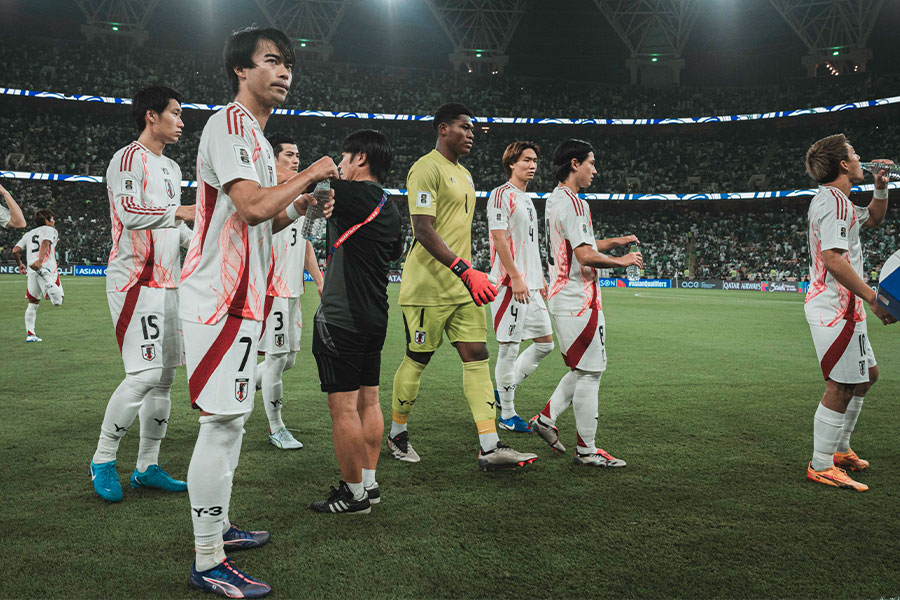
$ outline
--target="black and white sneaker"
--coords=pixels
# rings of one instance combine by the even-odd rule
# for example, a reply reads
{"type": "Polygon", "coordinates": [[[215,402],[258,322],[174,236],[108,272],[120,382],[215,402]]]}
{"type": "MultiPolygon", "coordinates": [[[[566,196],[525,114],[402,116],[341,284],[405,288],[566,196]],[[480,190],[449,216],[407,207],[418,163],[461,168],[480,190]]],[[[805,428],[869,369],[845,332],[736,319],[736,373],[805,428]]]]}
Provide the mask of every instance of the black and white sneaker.
{"type": "Polygon", "coordinates": [[[371,502],[368,495],[360,500],[355,500],[352,493],[347,485],[344,481],[340,481],[338,488],[330,487],[331,491],[327,499],[314,502],[310,504],[310,508],[316,512],[327,513],[346,513],[367,514],[371,512],[371,502]]]}
{"type": "Polygon", "coordinates": [[[377,482],[371,487],[366,487],[365,489],[367,493],[370,504],[377,504],[381,502],[380,493],[380,487],[377,482]]]}

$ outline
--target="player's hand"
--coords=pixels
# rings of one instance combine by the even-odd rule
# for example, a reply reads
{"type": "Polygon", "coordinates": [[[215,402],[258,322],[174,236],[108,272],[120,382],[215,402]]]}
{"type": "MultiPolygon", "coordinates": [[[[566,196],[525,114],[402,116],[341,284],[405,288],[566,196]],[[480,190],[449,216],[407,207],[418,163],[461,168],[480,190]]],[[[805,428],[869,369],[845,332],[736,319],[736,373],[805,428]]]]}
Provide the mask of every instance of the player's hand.
{"type": "Polygon", "coordinates": [[[23,264],[19,264],[17,267],[17,272],[20,274],[27,274],[27,267],[23,264]]]}
{"type": "Polygon", "coordinates": [[[297,175],[298,173],[290,169],[285,168],[280,166],[276,166],[276,184],[282,184],[288,181],[297,175]]]}
{"type": "Polygon", "coordinates": [[[471,295],[477,306],[481,306],[495,299],[497,293],[495,288],[490,282],[486,274],[473,268],[470,263],[458,256],[455,261],[451,264],[450,268],[461,280],[471,295]]]}
{"type": "Polygon", "coordinates": [[[541,290],[541,295],[544,301],[548,301],[548,297],[549,293],[547,285],[545,281],[543,287],[541,290]]]}
{"type": "Polygon", "coordinates": [[[196,205],[183,205],[176,208],[175,215],[176,219],[179,219],[186,222],[193,222],[195,219],[196,209],[196,205]]]}
{"type": "Polygon", "coordinates": [[[868,304],[875,315],[884,325],[888,325],[896,322],[896,320],[889,312],[876,302],[878,300],[874,300],[868,304]]]}
{"type": "MultiPolygon", "coordinates": [[[[875,176],[875,189],[887,189],[890,178],[889,172],[886,168],[885,170],[880,170],[875,176]]],[[[892,160],[886,159],[874,159],[870,162],[881,163],[887,166],[894,164],[892,160]]]]}
{"type": "Polygon", "coordinates": [[[642,254],[639,252],[630,252],[632,253],[627,253],[620,258],[620,267],[628,267],[634,265],[642,269],[643,263],[642,254]]]}
{"type": "MultiPolygon", "coordinates": [[[[301,214],[305,214],[309,206],[314,206],[318,204],[318,202],[312,194],[304,194],[294,200],[294,208],[301,214]]],[[[322,206],[323,216],[327,219],[332,215],[334,206],[334,190],[329,190],[329,200],[322,206]]]]}
{"type": "Polygon", "coordinates": [[[529,303],[529,291],[521,274],[517,273],[515,276],[511,276],[511,286],[514,300],[520,303],[529,303]]]}
{"type": "Polygon", "coordinates": [[[315,283],[319,297],[321,298],[322,296],[323,291],[324,283],[321,279],[320,281],[316,281],[315,283]]]}
{"type": "Polygon", "coordinates": [[[640,245],[639,239],[634,235],[629,235],[627,236],[622,236],[620,239],[620,246],[628,245],[633,243],[640,245]]]}
{"type": "Polygon", "coordinates": [[[314,181],[318,182],[327,179],[337,179],[339,176],[338,167],[330,157],[325,156],[319,159],[311,165],[304,172],[311,177],[314,181]]]}

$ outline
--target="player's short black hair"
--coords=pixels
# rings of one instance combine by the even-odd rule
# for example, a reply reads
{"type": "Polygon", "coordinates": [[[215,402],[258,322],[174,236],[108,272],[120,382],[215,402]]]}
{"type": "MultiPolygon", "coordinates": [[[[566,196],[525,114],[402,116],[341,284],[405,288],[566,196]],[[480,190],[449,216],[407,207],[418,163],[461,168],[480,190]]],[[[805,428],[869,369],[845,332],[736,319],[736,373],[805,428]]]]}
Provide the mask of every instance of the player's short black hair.
{"type": "Polygon", "coordinates": [[[49,209],[43,208],[35,211],[33,219],[33,223],[35,227],[40,227],[48,224],[50,219],[54,217],[53,212],[49,209]]]}
{"type": "Polygon", "coordinates": [[[139,90],[133,95],[131,109],[132,117],[139,132],[142,132],[146,126],[146,110],[152,110],[157,113],[162,113],[168,106],[171,99],[176,100],[180,105],[182,101],[180,94],[174,90],[168,87],[159,85],[152,85],[139,90]]]}
{"type": "Polygon", "coordinates": [[[274,152],[275,158],[277,159],[279,154],[284,150],[283,145],[288,144],[296,145],[295,141],[292,138],[285,134],[275,132],[266,137],[272,147],[274,152]]]}
{"type": "Polygon", "coordinates": [[[291,42],[286,34],[276,28],[262,28],[252,25],[233,31],[226,42],[223,55],[225,69],[230,81],[233,93],[237,94],[239,87],[239,79],[233,69],[238,68],[254,68],[252,58],[261,39],[269,40],[276,46],[284,61],[291,69],[296,61],[295,51],[291,42]]]}
{"type": "Polygon", "coordinates": [[[583,140],[573,138],[564,141],[555,149],[553,157],[553,162],[556,167],[555,172],[555,176],[559,182],[564,182],[572,171],[571,163],[572,159],[582,162],[586,160],[589,154],[594,151],[590,143],[583,140]]]}
{"type": "Polygon", "coordinates": [[[392,149],[387,139],[380,131],[369,129],[360,129],[352,133],[342,142],[341,151],[352,154],[365,154],[370,173],[383,185],[392,164],[392,149]]]}
{"type": "Polygon", "coordinates": [[[438,108],[434,116],[432,125],[436,132],[442,123],[450,124],[462,115],[473,116],[471,111],[464,105],[460,103],[451,103],[453,102],[442,105],[438,108]]]}

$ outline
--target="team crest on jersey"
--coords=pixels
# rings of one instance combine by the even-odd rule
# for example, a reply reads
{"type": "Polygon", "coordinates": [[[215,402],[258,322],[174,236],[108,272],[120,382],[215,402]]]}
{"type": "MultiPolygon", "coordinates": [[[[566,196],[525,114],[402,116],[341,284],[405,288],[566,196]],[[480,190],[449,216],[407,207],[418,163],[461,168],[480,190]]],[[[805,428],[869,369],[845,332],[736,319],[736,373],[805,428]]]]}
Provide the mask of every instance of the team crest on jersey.
{"type": "Polygon", "coordinates": [[[426,332],[421,330],[416,330],[414,336],[414,340],[416,344],[421,345],[425,343],[426,339],[426,332]]]}
{"type": "Polygon", "coordinates": [[[154,344],[145,344],[141,346],[142,358],[147,361],[153,361],[156,357],[156,348],[154,344]]]}
{"type": "Polygon", "coordinates": [[[417,193],[416,200],[416,206],[424,208],[431,208],[431,193],[423,191],[417,193]]]}
{"type": "Polygon", "coordinates": [[[534,221],[533,209],[529,207],[528,209],[527,207],[527,212],[529,219],[530,223],[534,221]]]}
{"type": "Polygon", "coordinates": [[[275,334],[274,338],[274,342],[277,347],[284,347],[285,335],[282,333],[279,334],[275,334]]]}
{"type": "Polygon", "coordinates": [[[132,179],[125,179],[122,181],[123,191],[128,192],[130,192],[134,191],[134,180],[132,179]]]}
{"type": "Polygon", "coordinates": [[[245,166],[250,167],[251,165],[250,155],[245,147],[239,145],[235,145],[234,148],[237,160],[240,166],[245,166]]]}
{"type": "Polygon", "coordinates": [[[235,397],[239,402],[243,402],[248,397],[249,387],[249,378],[237,378],[235,381],[235,397]]]}
{"type": "Polygon", "coordinates": [[[165,185],[168,196],[172,199],[175,197],[175,190],[173,182],[169,179],[165,179],[165,185]]]}
{"type": "Polygon", "coordinates": [[[840,238],[845,239],[847,238],[847,230],[846,226],[842,225],[838,225],[838,234],[840,238]]]}

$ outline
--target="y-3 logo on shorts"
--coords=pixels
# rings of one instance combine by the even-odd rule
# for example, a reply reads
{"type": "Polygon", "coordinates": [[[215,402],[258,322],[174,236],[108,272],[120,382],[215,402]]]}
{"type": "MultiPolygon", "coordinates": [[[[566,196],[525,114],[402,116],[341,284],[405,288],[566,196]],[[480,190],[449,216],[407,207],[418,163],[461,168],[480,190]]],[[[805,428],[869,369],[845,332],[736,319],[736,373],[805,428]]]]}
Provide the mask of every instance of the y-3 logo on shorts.
{"type": "Polygon", "coordinates": [[[153,361],[156,357],[156,349],[154,344],[145,344],[141,346],[142,354],[143,359],[147,361],[153,361]]]}
{"type": "Polygon", "coordinates": [[[240,402],[244,401],[248,397],[249,385],[249,378],[239,378],[235,380],[235,398],[240,402]]]}
{"type": "Polygon", "coordinates": [[[416,344],[421,345],[425,343],[426,339],[426,332],[419,330],[415,330],[414,340],[416,344]]]}

